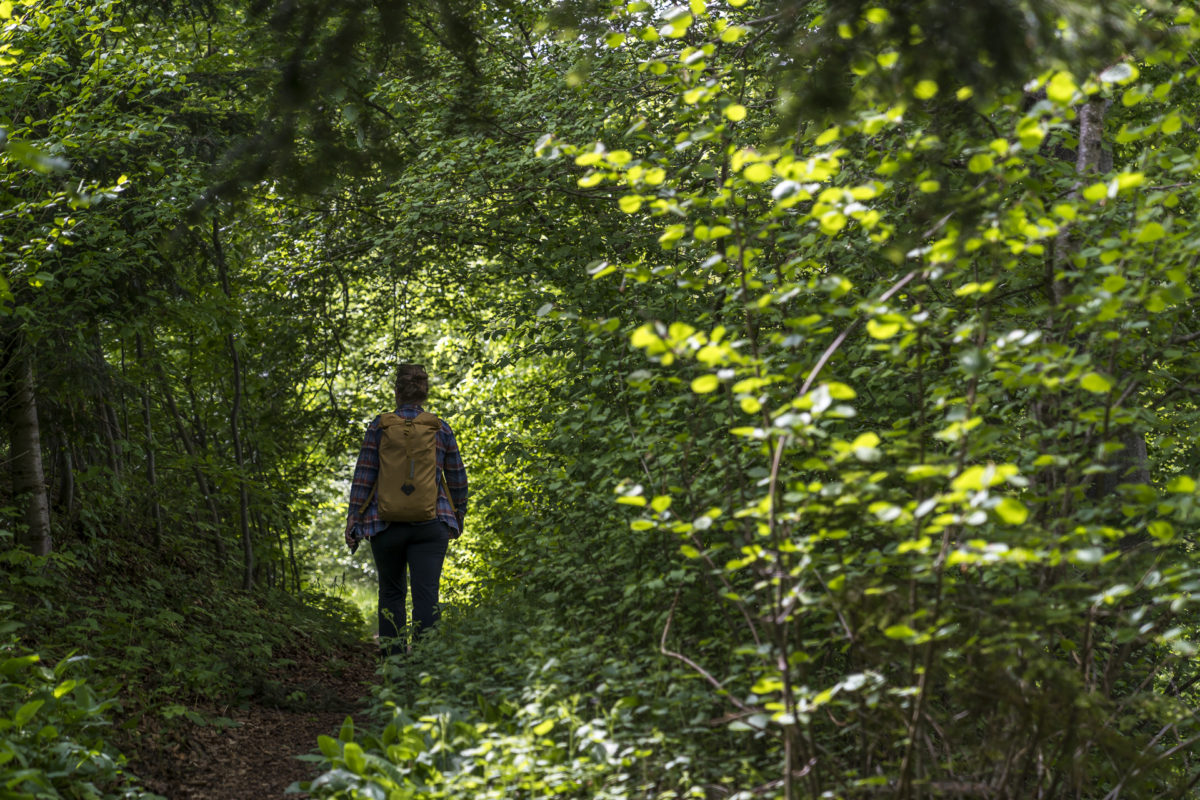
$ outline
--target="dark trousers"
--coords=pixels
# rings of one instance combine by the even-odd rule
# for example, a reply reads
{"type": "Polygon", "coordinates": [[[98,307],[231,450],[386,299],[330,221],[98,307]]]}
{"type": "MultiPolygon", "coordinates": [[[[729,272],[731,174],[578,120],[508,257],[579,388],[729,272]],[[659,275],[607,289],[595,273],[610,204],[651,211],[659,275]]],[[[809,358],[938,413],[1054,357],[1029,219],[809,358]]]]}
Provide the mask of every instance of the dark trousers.
{"type": "Polygon", "coordinates": [[[408,576],[411,572],[414,639],[434,626],[438,617],[438,599],[440,576],[449,541],[449,527],[436,520],[425,523],[392,523],[369,540],[379,579],[379,638],[388,656],[405,652],[404,634],[407,622],[405,607],[408,576]]]}

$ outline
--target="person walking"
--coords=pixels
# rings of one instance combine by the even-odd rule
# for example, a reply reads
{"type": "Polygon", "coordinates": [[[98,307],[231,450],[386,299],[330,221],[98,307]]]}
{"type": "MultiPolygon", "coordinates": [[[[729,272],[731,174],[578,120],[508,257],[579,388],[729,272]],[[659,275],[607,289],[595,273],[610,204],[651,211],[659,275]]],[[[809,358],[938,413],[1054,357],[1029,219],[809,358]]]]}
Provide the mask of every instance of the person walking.
{"type": "Polygon", "coordinates": [[[406,652],[407,617],[405,608],[409,577],[412,588],[413,641],[436,625],[439,614],[438,601],[441,572],[449,541],[462,535],[469,494],[467,474],[452,427],[422,409],[429,392],[428,374],[423,366],[406,363],[398,366],[395,382],[396,412],[377,416],[368,426],[354,471],[344,540],[353,554],[362,540],[369,541],[379,580],[378,617],[382,654],[388,657],[406,652]],[[411,448],[407,442],[419,440],[419,424],[435,435],[436,467],[429,478],[427,468],[418,473],[421,458],[418,445],[411,448]],[[394,521],[397,517],[408,519],[414,515],[394,511],[393,495],[402,505],[411,496],[421,497],[423,479],[437,485],[427,487],[429,502],[419,521],[394,521]]]}

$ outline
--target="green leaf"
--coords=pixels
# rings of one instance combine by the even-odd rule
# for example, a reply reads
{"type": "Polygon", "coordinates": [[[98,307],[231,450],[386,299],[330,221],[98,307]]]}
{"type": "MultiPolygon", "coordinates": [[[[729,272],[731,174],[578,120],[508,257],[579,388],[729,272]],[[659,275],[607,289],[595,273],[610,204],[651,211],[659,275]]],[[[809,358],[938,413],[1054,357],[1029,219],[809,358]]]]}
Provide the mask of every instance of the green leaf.
{"type": "Polygon", "coordinates": [[[1137,105],[1147,98],[1147,93],[1141,87],[1131,87],[1124,92],[1122,96],[1122,104],[1126,107],[1131,107],[1137,105]]]}
{"type": "Polygon", "coordinates": [[[1147,524],[1147,531],[1161,544],[1168,544],[1175,539],[1175,529],[1170,523],[1162,520],[1156,520],[1147,524]]]}
{"type": "Polygon", "coordinates": [[[1151,221],[1145,224],[1138,231],[1135,240],[1139,243],[1151,243],[1157,241],[1165,236],[1165,230],[1160,223],[1151,221]]]}
{"type": "Polygon", "coordinates": [[[647,323],[636,329],[631,335],[630,340],[632,345],[640,349],[646,348],[654,344],[658,344],[661,340],[654,328],[651,324],[647,323]]]}
{"type": "Polygon", "coordinates": [[[735,42],[744,37],[748,30],[746,27],[739,25],[731,25],[722,31],[720,38],[722,42],[729,43],[735,42]]]}
{"type": "Polygon", "coordinates": [[[894,639],[907,639],[917,636],[917,631],[906,624],[894,624],[884,630],[884,635],[889,638],[894,639]]]}
{"type": "Polygon", "coordinates": [[[872,338],[879,339],[887,339],[897,334],[900,329],[900,324],[888,322],[887,323],[881,322],[871,318],[867,323],[867,332],[872,338]]]}
{"type": "Polygon", "coordinates": [[[683,38],[694,21],[693,15],[688,11],[687,7],[680,7],[674,11],[668,19],[667,24],[660,28],[659,33],[663,36],[673,39],[683,38]]]}
{"type": "Polygon", "coordinates": [[[1057,72],[1048,83],[1046,89],[1048,98],[1053,102],[1059,105],[1068,105],[1073,99],[1078,88],[1072,75],[1067,72],[1057,72]]]}
{"type": "Polygon", "coordinates": [[[1080,380],[1081,387],[1087,391],[1098,394],[1103,394],[1109,392],[1112,388],[1113,384],[1110,380],[1096,372],[1091,372],[1084,375],[1080,380]]]}
{"type": "Polygon", "coordinates": [[[1171,479],[1167,485],[1167,490],[1172,493],[1190,494],[1195,492],[1197,487],[1196,481],[1188,475],[1178,475],[1171,479]]]}
{"type": "Polygon", "coordinates": [[[531,731],[537,736],[544,736],[555,726],[555,719],[546,719],[535,726],[531,731]]]}
{"type": "Polygon", "coordinates": [[[1020,525],[1026,522],[1029,515],[1028,509],[1019,501],[1010,497],[1006,497],[1001,499],[999,503],[993,509],[1003,522],[1010,525],[1020,525]]]}
{"type": "Polygon", "coordinates": [[[1097,202],[1108,197],[1108,185],[1102,181],[1089,186],[1082,191],[1082,196],[1086,199],[1092,202],[1097,202]]]}
{"type": "Polygon", "coordinates": [[[983,173],[992,169],[994,165],[994,160],[991,154],[984,153],[978,153],[971,157],[968,163],[968,169],[973,173],[983,173]]]}
{"type": "Polygon", "coordinates": [[[366,771],[366,760],[364,752],[361,746],[355,742],[351,741],[346,743],[344,748],[343,755],[347,769],[357,775],[364,775],[366,771]]]}
{"type": "Polygon", "coordinates": [[[714,375],[708,374],[695,378],[691,383],[691,387],[692,391],[698,394],[710,393],[716,390],[720,384],[720,380],[714,375]]]}
{"type": "Polygon", "coordinates": [[[773,171],[771,165],[762,162],[758,162],[747,166],[742,173],[746,180],[755,183],[761,183],[766,181],[772,177],[773,171]]]}
{"type": "Polygon", "coordinates": [[[847,384],[835,381],[831,381],[823,384],[829,393],[830,397],[837,400],[845,400],[854,399],[858,396],[854,389],[847,384]]]}
{"type": "Polygon", "coordinates": [[[39,662],[40,658],[35,654],[31,654],[25,656],[15,657],[7,659],[0,664],[0,673],[9,677],[15,677],[24,671],[28,667],[39,662]]]}
{"type": "Polygon", "coordinates": [[[1136,78],[1137,74],[1136,69],[1126,62],[1120,62],[1107,68],[1100,73],[1098,77],[1101,82],[1110,83],[1124,83],[1136,78]]]}
{"type": "Polygon", "coordinates": [[[44,705],[45,701],[40,699],[27,702],[19,708],[14,716],[13,721],[17,727],[21,727],[30,721],[40,708],[44,705]]]}
{"type": "Polygon", "coordinates": [[[913,93],[916,98],[922,100],[928,100],[935,96],[938,92],[939,87],[936,81],[925,79],[918,82],[914,88],[913,93]]]}

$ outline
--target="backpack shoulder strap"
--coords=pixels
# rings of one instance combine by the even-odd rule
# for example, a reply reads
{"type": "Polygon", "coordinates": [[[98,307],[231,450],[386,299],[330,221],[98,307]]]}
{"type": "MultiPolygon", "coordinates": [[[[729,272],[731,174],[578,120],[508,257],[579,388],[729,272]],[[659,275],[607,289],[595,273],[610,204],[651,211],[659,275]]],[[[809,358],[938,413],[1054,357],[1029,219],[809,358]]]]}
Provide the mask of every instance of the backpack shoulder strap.
{"type": "MultiPolygon", "coordinates": [[[[405,422],[404,418],[392,412],[387,412],[380,415],[379,420],[379,424],[381,431],[396,424],[405,422]]],[[[368,496],[364,502],[359,507],[359,515],[363,515],[377,493],[378,487],[378,480],[377,478],[368,496]]]]}
{"type": "Polygon", "coordinates": [[[359,508],[359,516],[365,513],[366,510],[375,496],[378,488],[378,480],[373,485],[370,493],[366,499],[359,508]]]}

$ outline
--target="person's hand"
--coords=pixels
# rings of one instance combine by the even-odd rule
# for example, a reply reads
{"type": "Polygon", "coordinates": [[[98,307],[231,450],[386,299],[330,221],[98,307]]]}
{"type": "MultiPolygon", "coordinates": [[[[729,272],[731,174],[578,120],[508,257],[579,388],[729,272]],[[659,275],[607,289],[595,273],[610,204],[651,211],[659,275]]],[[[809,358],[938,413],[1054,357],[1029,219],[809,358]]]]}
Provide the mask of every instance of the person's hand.
{"type": "Polygon", "coordinates": [[[344,536],[346,544],[352,554],[354,554],[359,544],[359,535],[357,529],[357,523],[352,520],[348,520],[344,536]]]}

